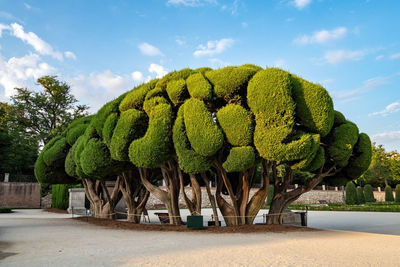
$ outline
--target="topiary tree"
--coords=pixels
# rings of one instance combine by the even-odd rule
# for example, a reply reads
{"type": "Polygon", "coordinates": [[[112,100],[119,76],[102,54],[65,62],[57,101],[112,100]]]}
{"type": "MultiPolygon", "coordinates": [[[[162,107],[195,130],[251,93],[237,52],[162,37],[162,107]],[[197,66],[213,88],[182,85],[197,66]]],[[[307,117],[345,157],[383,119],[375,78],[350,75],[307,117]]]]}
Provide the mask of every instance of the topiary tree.
{"type": "Polygon", "coordinates": [[[364,191],[365,201],[368,202],[376,202],[376,200],[373,193],[373,187],[371,185],[367,184],[366,186],[365,184],[364,191]]]}
{"type": "Polygon", "coordinates": [[[397,184],[395,190],[395,202],[399,203],[400,201],[400,184],[397,184]]]}
{"type": "Polygon", "coordinates": [[[356,188],[357,198],[357,204],[365,204],[366,200],[365,201],[364,191],[362,187],[358,187],[356,188]]]}
{"type": "Polygon", "coordinates": [[[392,189],[388,184],[385,188],[385,201],[388,202],[393,202],[394,200],[392,189]]]}
{"type": "Polygon", "coordinates": [[[345,187],[346,193],[346,204],[349,205],[354,205],[358,203],[357,194],[357,193],[355,185],[352,181],[349,181],[346,185],[346,189],[345,187]]]}

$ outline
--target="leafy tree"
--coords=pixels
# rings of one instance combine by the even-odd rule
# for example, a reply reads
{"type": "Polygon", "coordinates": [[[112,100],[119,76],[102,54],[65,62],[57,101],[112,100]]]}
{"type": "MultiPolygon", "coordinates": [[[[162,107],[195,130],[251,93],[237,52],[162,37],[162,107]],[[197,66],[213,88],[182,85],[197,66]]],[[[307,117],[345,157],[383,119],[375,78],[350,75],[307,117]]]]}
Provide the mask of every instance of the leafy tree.
{"type": "Polygon", "coordinates": [[[76,118],[86,115],[87,106],[83,105],[77,105],[77,100],[71,93],[70,87],[67,83],[57,80],[57,76],[44,76],[37,80],[38,84],[43,88],[43,91],[33,91],[26,88],[15,88],[16,94],[11,97],[11,104],[13,107],[15,115],[13,118],[18,126],[23,128],[26,134],[36,138],[41,144],[45,144],[57,134],[63,131],[66,125],[76,118]]]}
{"type": "Polygon", "coordinates": [[[399,203],[400,201],[400,184],[397,184],[395,190],[395,202],[399,203]]]}
{"type": "Polygon", "coordinates": [[[217,70],[203,68],[195,70],[187,69],[170,73],[164,77],[139,86],[103,106],[93,117],[85,131],[70,148],[65,144],[68,140],[68,134],[59,134],[40,157],[49,167],[59,159],[64,159],[68,175],[82,180],[86,191],[92,198],[91,203],[97,215],[112,213],[112,204],[121,190],[126,200],[133,197],[132,189],[141,190],[140,185],[167,205],[171,225],[181,223],[178,201],[179,191],[190,181],[193,190],[192,199],[188,198],[183,190],[185,202],[193,215],[201,212],[200,183],[205,183],[215,216],[217,205],[228,225],[251,224],[267,197],[270,181],[274,188],[267,224],[282,224],[284,210],[288,205],[320,183],[342,185],[359,177],[371,163],[371,144],[368,135],[359,132],[355,124],[346,120],[343,114],[333,109],[332,99],[323,87],[309,82],[287,72],[276,68],[263,69],[257,66],[247,64],[239,67],[228,67],[217,70]],[[105,180],[116,180],[112,195],[103,189],[105,180]],[[216,192],[213,196],[208,186],[211,173],[216,175],[216,192]],[[250,189],[256,179],[261,177],[261,186],[250,199],[250,189]],[[293,183],[299,184],[299,188],[288,190],[293,183]],[[161,178],[165,183],[167,190],[159,186],[161,178]],[[226,200],[221,194],[226,194],[230,197],[226,200]],[[110,203],[106,210],[104,203],[110,203]]]}
{"type": "Polygon", "coordinates": [[[364,192],[363,188],[359,186],[359,187],[356,188],[357,198],[357,204],[365,204],[366,200],[365,199],[364,192]]]}
{"type": "MultiPolygon", "coordinates": [[[[382,145],[378,145],[378,146],[374,143],[372,147],[372,160],[370,165],[367,171],[358,179],[358,183],[365,184],[370,184],[377,187],[379,186],[383,187],[393,183],[393,177],[391,169],[391,165],[390,154],[386,152],[382,145]]],[[[395,165],[392,166],[395,167],[395,165]]]]}

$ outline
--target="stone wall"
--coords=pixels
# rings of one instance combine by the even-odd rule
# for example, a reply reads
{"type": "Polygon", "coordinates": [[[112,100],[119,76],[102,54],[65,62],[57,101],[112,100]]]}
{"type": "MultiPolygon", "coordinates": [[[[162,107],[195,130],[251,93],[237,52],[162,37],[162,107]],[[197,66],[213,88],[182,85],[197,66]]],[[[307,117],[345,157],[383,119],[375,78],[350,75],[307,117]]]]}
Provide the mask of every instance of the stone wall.
{"type": "Polygon", "coordinates": [[[47,196],[41,197],[41,207],[42,209],[46,209],[51,208],[52,200],[52,194],[48,193],[50,194],[45,195],[47,196]]]}
{"type": "Polygon", "coordinates": [[[40,208],[40,183],[10,182],[0,182],[0,207],[21,208],[40,208]]]}

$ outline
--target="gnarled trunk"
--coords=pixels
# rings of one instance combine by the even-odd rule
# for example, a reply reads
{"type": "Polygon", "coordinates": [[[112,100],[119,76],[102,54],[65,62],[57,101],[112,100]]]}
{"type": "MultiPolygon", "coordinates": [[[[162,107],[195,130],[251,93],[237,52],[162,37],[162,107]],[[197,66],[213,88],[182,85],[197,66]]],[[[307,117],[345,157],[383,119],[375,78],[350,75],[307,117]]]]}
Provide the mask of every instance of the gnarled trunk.
{"type": "Polygon", "coordinates": [[[209,182],[210,182],[205,173],[201,173],[201,176],[205,184],[206,188],[210,203],[212,207],[213,215],[215,222],[215,226],[220,226],[219,221],[219,219],[216,204],[215,198],[212,194],[210,189],[209,182]]]}
{"type": "Polygon", "coordinates": [[[190,174],[190,178],[192,193],[192,199],[190,200],[187,195],[184,189],[183,174],[179,167],[178,168],[178,174],[180,182],[180,188],[182,192],[184,200],[189,211],[192,216],[195,215],[201,215],[201,189],[199,184],[194,174],[190,174]]]}
{"type": "Polygon", "coordinates": [[[161,167],[161,170],[163,178],[167,187],[167,192],[154,185],[148,180],[147,174],[147,170],[144,168],[139,168],[139,172],[141,180],[146,189],[162,202],[165,204],[168,210],[170,224],[176,225],[180,225],[182,222],[180,215],[179,204],[179,192],[180,188],[179,184],[179,180],[177,172],[177,164],[170,160],[167,164],[161,167]]]}
{"type": "Polygon", "coordinates": [[[114,210],[116,205],[122,197],[121,191],[119,190],[120,184],[120,178],[118,177],[114,185],[112,193],[110,194],[105,184],[105,181],[90,179],[91,178],[82,179],[86,194],[91,204],[92,212],[92,216],[99,218],[104,218],[111,219],[115,218],[114,210]]]}
{"type": "Polygon", "coordinates": [[[130,171],[122,172],[121,177],[122,181],[120,185],[120,189],[127,206],[128,212],[127,217],[127,221],[135,223],[140,223],[142,213],[143,213],[144,209],[150,195],[150,192],[141,183],[139,177],[134,177],[134,170],[128,170],[130,171]]]}

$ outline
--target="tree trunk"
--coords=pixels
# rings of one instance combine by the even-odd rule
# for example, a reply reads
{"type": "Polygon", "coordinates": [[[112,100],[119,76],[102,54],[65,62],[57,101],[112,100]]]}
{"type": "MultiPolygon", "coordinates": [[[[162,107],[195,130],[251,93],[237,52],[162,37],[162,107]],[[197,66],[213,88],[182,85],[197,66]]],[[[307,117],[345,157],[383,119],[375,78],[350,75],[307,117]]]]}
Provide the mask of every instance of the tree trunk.
{"type": "Polygon", "coordinates": [[[217,210],[216,206],[215,197],[212,195],[209,184],[209,180],[206,175],[205,173],[201,173],[201,176],[206,186],[207,193],[210,201],[210,203],[212,207],[213,215],[215,222],[215,226],[220,226],[219,221],[218,213],[217,210]]]}
{"type": "Polygon", "coordinates": [[[189,199],[184,189],[183,174],[179,167],[178,168],[178,174],[180,182],[180,188],[182,192],[183,197],[187,207],[188,208],[191,215],[201,215],[201,189],[199,184],[194,174],[190,174],[190,178],[192,191],[192,200],[189,199]]]}
{"type": "Polygon", "coordinates": [[[127,220],[134,223],[140,223],[142,213],[148,200],[150,193],[140,182],[139,177],[134,177],[133,171],[131,169],[130,171],[121,173],[121,177],[122,181],[120,185],[120,189],[128,209],[127,220]]]}

